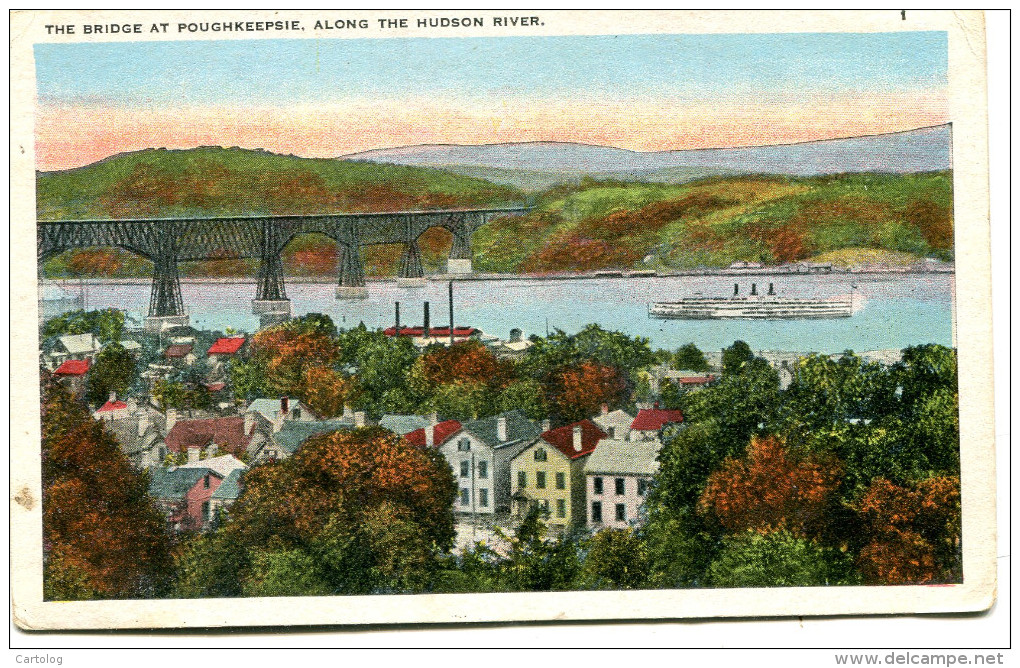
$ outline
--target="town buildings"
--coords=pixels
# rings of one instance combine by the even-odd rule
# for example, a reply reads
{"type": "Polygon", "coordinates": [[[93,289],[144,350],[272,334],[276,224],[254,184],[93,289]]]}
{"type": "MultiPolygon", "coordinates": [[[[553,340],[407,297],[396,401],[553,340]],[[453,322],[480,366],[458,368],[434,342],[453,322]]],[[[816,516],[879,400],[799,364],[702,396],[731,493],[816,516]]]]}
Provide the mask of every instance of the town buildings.
{"type": "Polygon", "coordinates": [[[657,457],[662,444],[656,437],[643,440],[633,441],[618,439],[604,439],[599,442],[584,465],[584,492],[588,502],[587,525],[594,530],[605,528],[626,528],[642,521],[642,508],[654,476],[658,469],[657,457]]]}

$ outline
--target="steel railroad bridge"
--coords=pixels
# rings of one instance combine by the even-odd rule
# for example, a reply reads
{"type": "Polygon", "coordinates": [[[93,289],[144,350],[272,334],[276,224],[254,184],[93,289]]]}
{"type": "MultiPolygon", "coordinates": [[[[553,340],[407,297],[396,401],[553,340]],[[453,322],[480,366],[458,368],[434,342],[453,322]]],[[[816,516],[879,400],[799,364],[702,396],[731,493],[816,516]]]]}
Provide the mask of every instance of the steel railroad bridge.
{"type": "Polygon", "coordinates": [[[364,268],[360,248],[367,245],[401,243],[405,246],[399,267],[399,280],[412,282],[425,279],[418,239],[427,230],[437,226],[451,231],[453,242],[447,265],[449,273],[471,273],[471,235],[492,218],[527,213],[528,206],[500,208],[241,217],[37,221],[37,254],[39,262],[67,250],[94,247],[120,247],[152,261],[153,279],[146,328],[152,330],[189,321],[181,295],[178,262],[214,259],[257,259],[258,263],[253,311],[257,314],[289,315],[291,311],[285,288],[281,254],[289,242],[298,235],[316,233],[332,238],[339,248],[337,299],[367,297],[364,268]]]}

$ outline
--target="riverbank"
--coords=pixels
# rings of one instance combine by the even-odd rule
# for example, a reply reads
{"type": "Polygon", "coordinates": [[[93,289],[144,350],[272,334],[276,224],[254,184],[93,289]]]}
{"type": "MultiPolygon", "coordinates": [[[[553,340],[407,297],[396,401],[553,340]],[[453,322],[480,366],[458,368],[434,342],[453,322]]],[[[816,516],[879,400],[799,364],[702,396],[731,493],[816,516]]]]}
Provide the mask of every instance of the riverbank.
{"type": "MultiPolygon", "coordinates": [[[[840,269],[834,268],[830,271],[793,271],[779,267],[768,267],[749,269],[708,269],[667,271],[658,272],[652,271],[602,270],[590,272],[562,272],[534,274],[506,274],[477,272],[469,274],[433,274],[423,277],[427,281],[443,282],[451,280],[460,282],[497,281],[543,281],[672,278],[677,277],[710,277],[717,276],[740,277],[768,276],[803,277],[843,275],[848,276],[885,276],[926,274],[955,275],[955,267],[950,266],[936,268],[906,267],[851,269],[840,269]]],[[[74,285],[81,283],[88,285],[149,285],[152,277],[140,276],[136,277],[82,278],[61,278],[43,279],[61,284],[74,285]]],[[[227,277],[181,277],[181,282],[191,284],[253,284],[254,276],[231,276],[227,277]]],[[[337,276],[284,276],[287,284],[332,284],[337,282],[337,276]]],[[[397,277],[366,277],[366,284],[396,283],[397,277]]]]}

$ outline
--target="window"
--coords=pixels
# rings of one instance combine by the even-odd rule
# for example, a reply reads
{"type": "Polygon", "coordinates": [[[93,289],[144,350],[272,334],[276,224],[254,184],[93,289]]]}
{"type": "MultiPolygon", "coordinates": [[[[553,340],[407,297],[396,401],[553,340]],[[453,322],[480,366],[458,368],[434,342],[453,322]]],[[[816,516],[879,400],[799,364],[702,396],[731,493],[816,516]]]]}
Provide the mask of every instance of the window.
{"type": "Polygon", "coordinates": [[[593,502],[591,505],[591,521],[595,523],[602,523],[602,506],[601,502],[593,502]]]}
{"type": "Polygon", "coordinates": [[[460,477],[469,477],[470,473],[470,463],[467,459],[460,462],[460,477]]]}
{"type": "Polygon", "coordinates": [[[536,487],[539,489],[545,489],[546,485],[546,473],[543,471],[537,471],[536,474],[536,487]]]}
{"type": "Polygon", "coordinates": [[[484,479],[488,477],[488,461],[480,461],[478,464],[478,474],[479,478],[483,478],[484,479]]]}
{"type": "Polygon", "coordinates": [[[556,503],[556,513],[557,517],[562,518],[566,517],[566,503],[565,499],[558,499],[556,503]]]}
{"type": "Polygon", "coordinates": [[[615,504],[615,510],[616,520],[621,521],[626,521],[626,510],[624,504],[615,504]]]}
{"type": "Polygon", "coordinates": [[[299,420],[301,417],[301,409],[299,408],[294,408],[292,411],[292,418],[295,420],[299,420]]]}
{"type": "Polygon", "coordinates": [[[565,473],[561,472],[557,472],[555,475],[555,479],[556,489],[565,489],[565,473]]]}
{"type": "Polygon", "coordinates": [[[479,490],[479,505],[482,507],[488,507],[489,504],[488,499],[488,488],[483,488],[479,490]]]}
{"type": "Polygon", "coordinates": [[[470,506],[470,489],[466,488],[462,488],[461,493],[460,506],[470,506]]]}
{"type": "Polygon", "coordinates": [[[637,485],[637,491],[639,496],[646,496],[648,491],[650,481],[646,479],[639,479],[637,485]]]}
{"type": "Polygon", "coordinates": [[[625,495],[625,478],[615,478],[615,491],[616,495],[625,495]]]}
{"type": "Polygon", "coordinates": [[[600,495],[603,494],[603,477],[595,477],[593,480],[593,488],[594,494],[600,495]]]}
{"type": "Polygon", "coordinates": [[[534,460],[543,462],[547,460],[547,453],[545,449],[541,448],[537,448],[534,452],[534,460]]]}
{"type": "Polygon", "coordinates": [[[524,471],[518,471],[518,488],[525,488],[527,485],[527,473],[524,471]]]}
{"type": "Polygon", "coordinates": [[[547,499],[543,499],[541,500],[540,501],[540,507],[543,512],[547,514],[548,514],[549,510],[549,500],[547,499]]]}
{"type": "Polygon", "coordinates": [[[203,479],[203,487],[207,489],[210,487],[210,475],[206,474],[203,479]]]}
{"type": "Polygon", "coordinates": [[[462,438],[458,440],[458,451],[470,451],[471,447],[470,439],[466,438],[462,438]]]}

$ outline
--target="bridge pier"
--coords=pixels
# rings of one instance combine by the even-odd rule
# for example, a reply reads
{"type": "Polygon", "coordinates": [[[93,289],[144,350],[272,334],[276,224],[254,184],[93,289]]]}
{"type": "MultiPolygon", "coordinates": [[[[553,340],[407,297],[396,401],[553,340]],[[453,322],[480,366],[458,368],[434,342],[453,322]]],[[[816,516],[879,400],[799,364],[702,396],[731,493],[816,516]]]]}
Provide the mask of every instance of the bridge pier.
{"type": "Polygon", "coordinates": [[[158,242],[162,252],[155,254],[153,258],[154,270],[148,315],[144,320],[143,329],[148,332],[157,332],[172,326],[185,326],[189,324],[189,317],[183,307],[177,261],[169,234],[165,232],[161,234],[158,242]]]}
{"type": "Polygon", "coordinates": [[[405,250],[400,262],[397,283],[398,287],[417,287],[424,286],[425,282],[420,249],[416,239],[412,239],[406,242],[405,250]]]}
{"type": "Polygon", "coordinates": [[[368,297],[368,292],[365,281],[365,275],[357,239],[355,238],[350,242],[340,241],[339,246],[339,284],[337,290],[337,299],[363,299],[368,297]]]}
{"type": "Polygon", "coordinates": [[[468,274],[472,273],[472,264],[471,231],[462,224],[458,229],[453,231],[453,237],[451,251],[447,263],[447,272],[450,274],[468,274]]]}
{"type": "Polygon", "coordinates": [[[279,230],[267,221],[263,226],[261,257],[257,275],[257,287],[256,296],[252,303],[253,313],[257,315],[273,315],[280,319],[290,318],[292,311],[291,302],[286,295],[281,256],[279,252],[279,230]]]}

